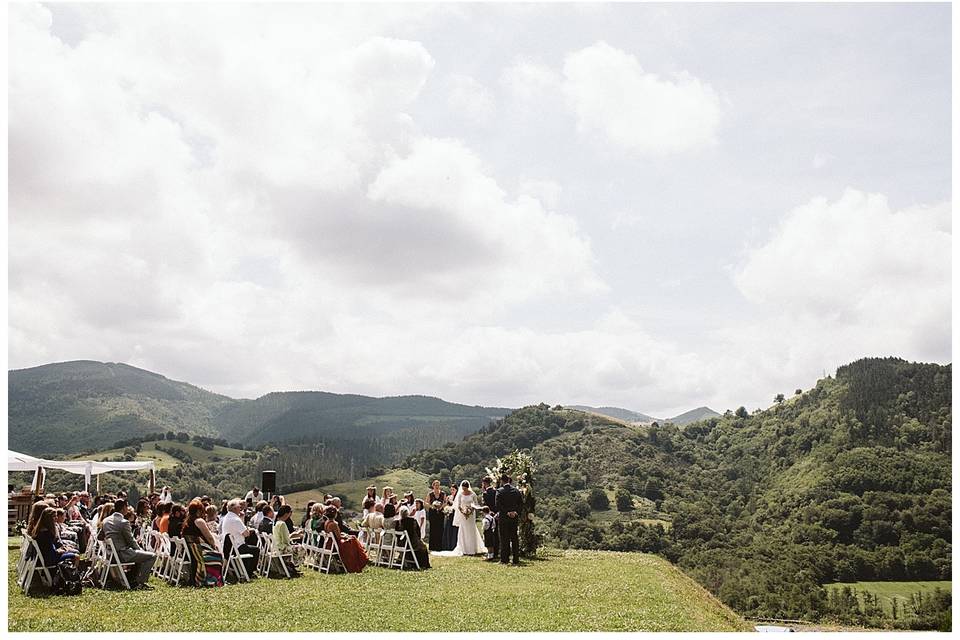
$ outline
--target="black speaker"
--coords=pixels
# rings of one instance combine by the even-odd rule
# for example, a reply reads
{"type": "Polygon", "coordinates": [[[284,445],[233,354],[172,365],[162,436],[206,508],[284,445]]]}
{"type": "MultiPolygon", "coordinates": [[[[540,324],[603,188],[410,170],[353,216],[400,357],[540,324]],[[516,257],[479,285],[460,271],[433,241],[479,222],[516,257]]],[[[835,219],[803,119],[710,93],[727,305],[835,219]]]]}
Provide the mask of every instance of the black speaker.
{"type": "Polygon", "coordinates": [[[262,481],[261,490],[266,493],[272,494],[276,494],[276,471],[272,470],[264,470],[262,473],[262,481]]]}

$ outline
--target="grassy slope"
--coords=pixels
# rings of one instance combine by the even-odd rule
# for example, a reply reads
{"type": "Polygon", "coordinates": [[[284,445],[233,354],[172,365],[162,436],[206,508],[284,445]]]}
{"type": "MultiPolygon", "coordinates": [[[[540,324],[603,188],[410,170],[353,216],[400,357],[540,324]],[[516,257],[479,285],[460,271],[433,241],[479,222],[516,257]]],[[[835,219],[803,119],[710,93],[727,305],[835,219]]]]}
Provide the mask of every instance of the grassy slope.
{"type": "Polygon", "coordinates": [[[128,592],[85,589],[80,597],[26,598],[15,584],[14,566],[17,552],[11,548],[8,577],[8,630],[15,631],[363,631],[371,628],[371,619],[358,614],[360,604],[390,600],[392,611],[442,611],[435,615],[389,615],[378,618],[377,629],[408,631],[726,631],[749,630],[750,626],[667,561],[651,555],[613,552],[553,551],[520,567],[505,567],[473,558],[431,558],[434,568],[419,573],[370,568],[357,575],[327,575],[309,572],[304,577],[288,581],[260,579],[253,583],[208,590],[170,587],[152,578],[154,592],[128,592]],[[251,615],[250,611],[261,610],[265,602],[276,615],[251,615]],[[95,611],[96,615],[65,615],[64,611],[95,611]],[[451,603],[473,603],[469,609],[451,603]]]}
{"type": "MultiPolygon", "coordinates": [[[[190,444],[177,441],[144,442],[140,452],[136,457],[137,461],[150,459],[155,461],[158,469],[167,469],[175,467],[180,461],[164,451],[158,451],[155,446],[159,444],[164,449],[176,449],[184,451],[190,455],[194,461],[206,463],[212,461],[215,456],[223,459],[240,458],[244,454],[244,450],[223,447],[215,445],[213,450],[209,451],[190,444]]],[[[123,449],[112,449],[93,454],[89,456],[75,456],[76,459],[102,460],[123,455],[123,449]]]]}
{"type": "Polygon", "coordinates": [[[921,591],[925,594],[932,593],[936,587],[948,592],[952,592],[952,583],[947,581],[863,581],[854,583],[835,583],[823,585],[828,589],[834,589],[848,586],[858,591],[862,600],[862,593],[866,591],[874,594],[879,597],[881,604],[888,616],[892,614],[892,597],[898,597],[901,607],[909,604],[911,595],[921,591]]]}
{"type": "Polygon", "coordinates": [[[413,491],[417,497],[423,497],[429,490],[430,476],[408,469],[390,470],[380,476],[339,483],[322,487],[312,490],[298,492],[285,495],[286,502],[292,505],[296,510],[304,508],[309,500],[320,501],[325,493],[341,497],[345,506],[352,508],[359,508],[361,499],[365,495],[367,486],[373,485],[377,487],[378,495],[382,495],[383,486],[392,486],[397,493],[402,496],[405,491],[413,491]]]}

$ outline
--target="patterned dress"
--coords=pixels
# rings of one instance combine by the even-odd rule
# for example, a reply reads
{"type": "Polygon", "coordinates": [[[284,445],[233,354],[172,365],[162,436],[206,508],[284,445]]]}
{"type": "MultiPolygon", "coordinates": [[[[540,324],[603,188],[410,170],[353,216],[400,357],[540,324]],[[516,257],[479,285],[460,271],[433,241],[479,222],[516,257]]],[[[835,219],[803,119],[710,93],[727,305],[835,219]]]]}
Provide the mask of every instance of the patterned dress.
{"type": "Polygon", "coordinates": [[[218,587],[224,584],[222,572],[223,555],[208,543],[194,522],[192,522],[181,532],[188,547],[191,558],[191,574],[193,578],[193,585],[200,587],[218,587]]]}

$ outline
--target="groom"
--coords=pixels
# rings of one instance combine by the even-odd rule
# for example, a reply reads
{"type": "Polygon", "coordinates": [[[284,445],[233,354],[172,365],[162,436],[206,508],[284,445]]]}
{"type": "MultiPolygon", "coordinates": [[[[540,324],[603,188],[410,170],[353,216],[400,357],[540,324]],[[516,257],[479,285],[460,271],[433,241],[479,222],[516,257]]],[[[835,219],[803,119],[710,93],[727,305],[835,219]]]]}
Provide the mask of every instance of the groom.
{"type": "Polygon", "coordinates": [[[499,517],[497,528],[499,536],[500,564],[507,564],[512,553],[512,561],[514,565],[519,565],[519,542],[518,535],[519,515],[522,504],[522,496],[519,490],[511,485],[512,480],[509,475],[503,474],[501,478],[501,487],[496,494],[495,506],[499,517]]]}

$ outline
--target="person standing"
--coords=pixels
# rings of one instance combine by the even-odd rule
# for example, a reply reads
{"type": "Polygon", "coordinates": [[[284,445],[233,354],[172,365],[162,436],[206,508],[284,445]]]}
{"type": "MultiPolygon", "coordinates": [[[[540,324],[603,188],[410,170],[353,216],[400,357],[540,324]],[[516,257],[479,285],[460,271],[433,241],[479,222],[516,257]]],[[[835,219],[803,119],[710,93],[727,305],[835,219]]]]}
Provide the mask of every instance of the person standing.
{"type": "Polygon", "coordinates": [[[512,556],[513,565],[519,565],[519,541],[518,532],[520,511],[522,506],[522,495],[519,490],[512,486],[512,480],[509,475],[504,474],[501,478],[501,487],[497,492],[495,505],[499,515],[499,520],[497,528],[499,532],[500,558],[501,564],[507,564],[512,556]]]}
{"type": "Polygon", "coordinates": [[[429,540],[428,544],[431,551],[437,551],[442,550],[444,519],[443,507],[446,501],[446,495],[441,489],[441,484],[439,480],[432,481],[432,490],[427,495],[424,500],[424,504],[428,506],[427,520],[429,527],[429,540]]]}
{"type": "Polygon", "coordinates": [[[499,557],[499,537],[496,533],[496,519],[497,515],[496,506],[496,499],[497,491],[493,486],[493,479],[489,475],[482,477],[481,484],[484,507],[488,507],[490,514],[493,519],[493,528],[488,536],[485,532],[485,543],[492,555],[488,554],[490,557],[495,559],[499,557]],[[492,545],[487,540],[488,538],[492,540],[492,545]]]}
{"type": "Polygon", "coordinates": [[[456,485],[451,485],[444,509],[445,516],[444,520],[443,531],[442,550],[447,551],[453,551],[456,547],[459,533],[458,528],[455,524],[454,512],[455,512],[454,506],[457,496],[457,489],[456,485]]]}

